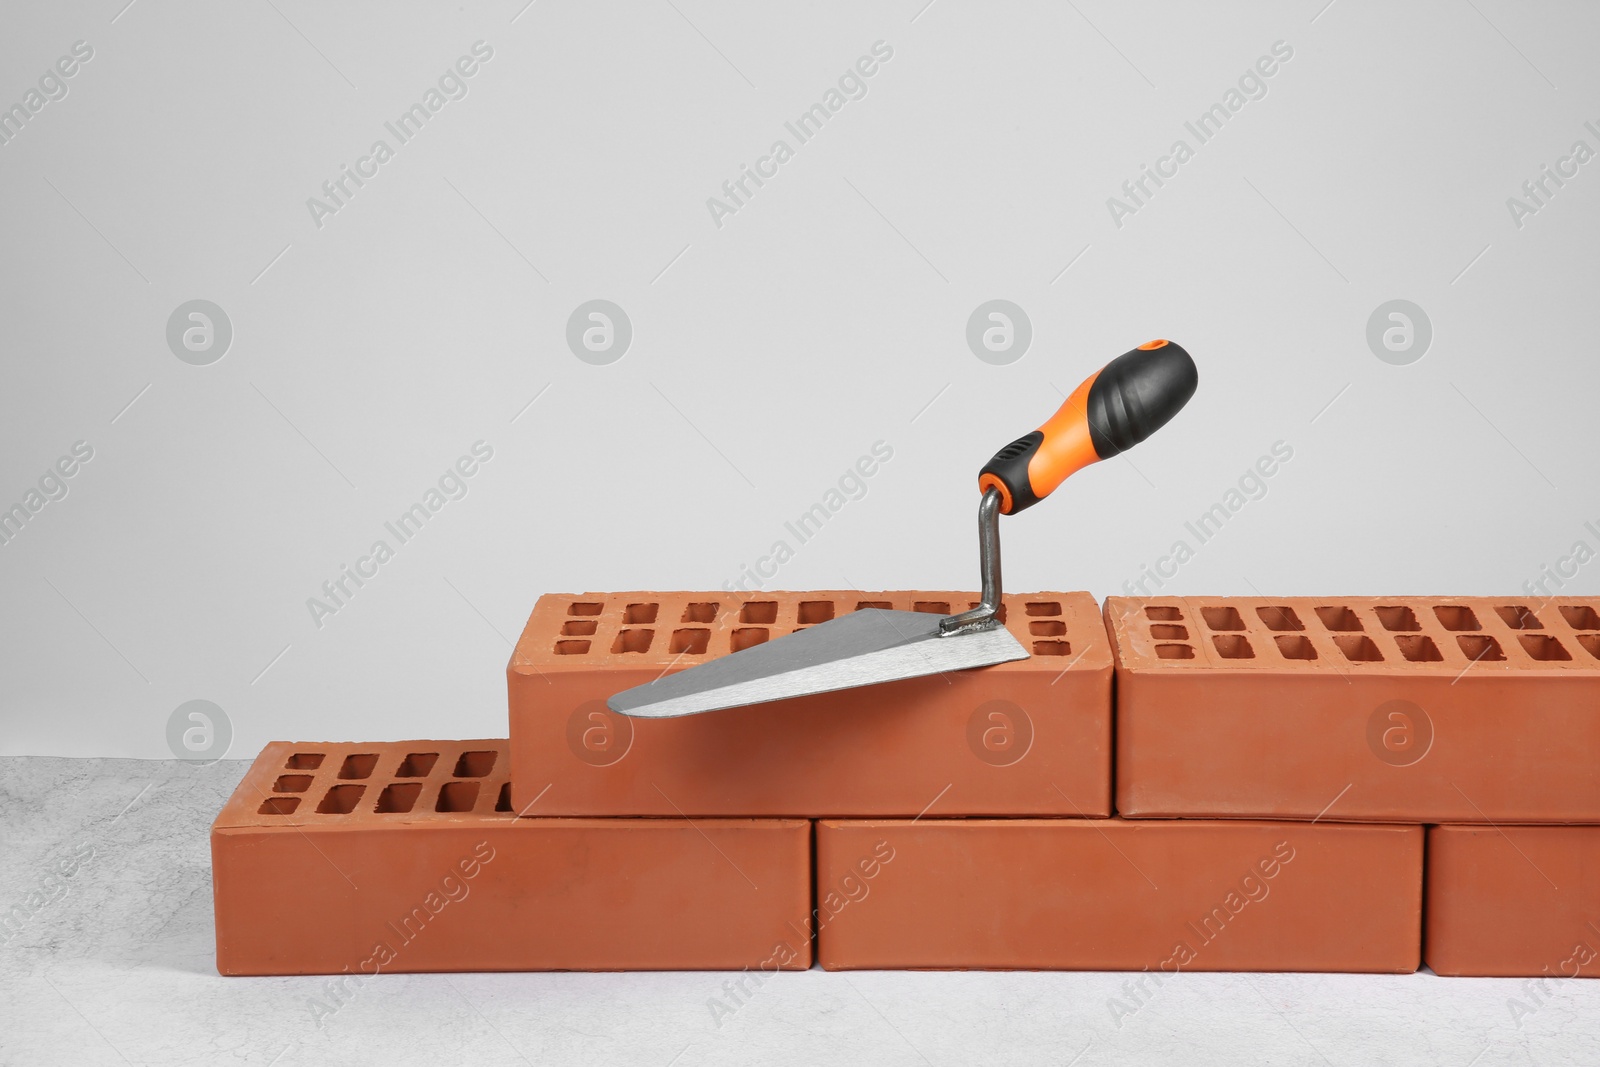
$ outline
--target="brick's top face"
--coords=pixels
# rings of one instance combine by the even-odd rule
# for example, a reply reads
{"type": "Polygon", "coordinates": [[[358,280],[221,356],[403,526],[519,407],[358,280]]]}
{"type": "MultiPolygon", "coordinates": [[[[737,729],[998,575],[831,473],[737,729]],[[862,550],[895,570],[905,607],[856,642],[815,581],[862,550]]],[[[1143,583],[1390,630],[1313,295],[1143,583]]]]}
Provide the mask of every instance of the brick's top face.
{"type": "MultiPolygon", "coordinates": [[[[867,607],[949,614],[977,606],[978,596],[969,592],[869,592],[830,590],[809,592],[637,592],[541,595],[514,651],[509,669],[520,674],[646,668],[665,672],[689,667],[867,607]]],[[[1005,594],[1001,610],[1005,625],[1030,653],[1030,658],[985,668],[992,671],[1090,671],[1111,666],[1110,648],[1096,601],[1086,592],[1005,594]]]]}
{"type": "Polygon", "coordinates": [[[426,821],[441,824],[513,819],[509,789],[509,742],[492,740],[361,743],[309,743],[271,742],[259,755],[218,816],[213,829],[278,827],[300,830],[357,825],[373,827],[426,821]]]}
{"type": "Polygon", "coordinates": [[[1600,677],[1600,598],[1560,598],[1548,601],[1513,597],[1435,597],[1137,598],[1111,597],[1103,611],[1121,669],[1173,671],[1204,669],[1333,672],[1344,674],[1396,673],[1488,676],[1527,671],[1580,673],[1600,677]]]}

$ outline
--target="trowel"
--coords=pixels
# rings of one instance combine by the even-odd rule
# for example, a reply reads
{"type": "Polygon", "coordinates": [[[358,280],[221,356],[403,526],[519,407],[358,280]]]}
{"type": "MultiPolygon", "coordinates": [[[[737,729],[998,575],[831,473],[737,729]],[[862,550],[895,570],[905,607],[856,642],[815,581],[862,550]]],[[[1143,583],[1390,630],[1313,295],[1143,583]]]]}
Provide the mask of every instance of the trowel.
{"type": "Polygon", "coordinates": [[[1168,422],[1192,397],[1199,381],[1196,365],[1181,345],[1156,339],[1117,357],[1083,382],[1043,426],[1003,447],[980,471],[979,538],[982,594],[977,608],[948,616],[914,611],[863,609],[618,693],[606,702],[613,711],[642,719],[674,717],[1026,659],[1030,654],[996,617],[1001,601],[1000,515],[1012,515],[1040,502],[1076,470],[1134,447],[1168,422]]]}

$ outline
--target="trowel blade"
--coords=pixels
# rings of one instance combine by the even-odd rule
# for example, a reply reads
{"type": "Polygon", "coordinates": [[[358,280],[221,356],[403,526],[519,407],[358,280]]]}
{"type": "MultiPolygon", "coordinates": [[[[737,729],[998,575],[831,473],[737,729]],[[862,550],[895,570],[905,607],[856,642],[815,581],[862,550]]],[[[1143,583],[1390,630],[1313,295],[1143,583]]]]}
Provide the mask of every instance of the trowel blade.
{"type": "Polygon", "coordinates": [[[661,718],[679,716],[995,664],[1028,658],[1029,654],[1004,626],[947,637],[938,635],[943,615],[881,609],[864,609],[618,693],[606,701],[611,710],[634,717],[661,718]]]}

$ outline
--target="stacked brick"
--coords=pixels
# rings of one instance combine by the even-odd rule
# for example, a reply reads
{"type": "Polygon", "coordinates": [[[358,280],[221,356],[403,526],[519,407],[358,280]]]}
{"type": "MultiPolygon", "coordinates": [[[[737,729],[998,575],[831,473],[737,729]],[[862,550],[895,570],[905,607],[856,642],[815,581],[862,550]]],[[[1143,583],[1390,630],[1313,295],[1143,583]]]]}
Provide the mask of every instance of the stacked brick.
{"type": "Polygon", "coordinates": [[[949,613],[974,605],[970,592],[632,593],[542,596],[509,663],[510,741],[268,745],[219,816],[212,833],[219,969],[223,974],[368,974],[437,970],[670,969],[1033,968],[1140,970],[1155,985],[1184,970],[1414,971],[1424,959],[1440,974],[1551,975],[1600,971],[1600,618],[1594,600],[1113,598],[1101,609],[1087,593],[1007,595],[1001,618],[1031,655],[1026,661],[681,718],[628,720],[605,707],[613,693],[865,607],[949,613]]]}

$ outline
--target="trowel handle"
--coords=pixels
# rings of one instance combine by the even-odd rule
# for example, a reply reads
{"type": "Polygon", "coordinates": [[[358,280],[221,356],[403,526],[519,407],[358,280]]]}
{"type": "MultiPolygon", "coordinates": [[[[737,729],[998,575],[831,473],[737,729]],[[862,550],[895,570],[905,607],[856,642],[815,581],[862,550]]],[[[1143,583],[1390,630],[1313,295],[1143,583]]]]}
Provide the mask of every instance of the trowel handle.
{"type": "Polygon", "coordinates": [[[1074,472],[1098,460],[1117,455],[1144,440],[1169,421],[1194,396],[1199,374],[1191,357],[1180,345],[1166,340],[1154,340],[1119,356],[1083,382],[1043,426],[1004,447],[980,470],[979,492],[995,487],[1001,495],[1001,513],[1014,514],[1042,500],[1074,472]]]}

